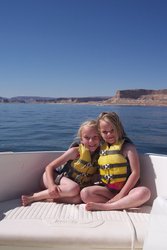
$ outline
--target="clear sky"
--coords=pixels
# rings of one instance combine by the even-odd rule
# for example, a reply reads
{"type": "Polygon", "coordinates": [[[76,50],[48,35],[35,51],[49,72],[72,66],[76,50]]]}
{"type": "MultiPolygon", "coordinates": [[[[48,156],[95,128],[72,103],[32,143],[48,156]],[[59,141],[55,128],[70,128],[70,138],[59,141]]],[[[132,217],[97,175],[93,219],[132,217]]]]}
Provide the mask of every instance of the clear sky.
{"type": "Polygon", "coordinates": [[[167,0],[0,0],[0,97],[7,97],[20,96],[69,97],[106,96],[113,96],[117,90],[142,88],[147,89],[163,89],[167,88],[167,0]]]}

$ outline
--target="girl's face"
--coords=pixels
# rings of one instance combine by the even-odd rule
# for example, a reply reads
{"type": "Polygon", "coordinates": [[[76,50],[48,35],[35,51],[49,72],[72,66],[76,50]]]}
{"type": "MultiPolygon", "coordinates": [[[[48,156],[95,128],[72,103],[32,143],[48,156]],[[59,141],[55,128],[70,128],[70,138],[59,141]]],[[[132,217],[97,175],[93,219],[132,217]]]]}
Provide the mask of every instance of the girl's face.
{"type": "Polygon", "coordinates": [[[98,147],[100,143],[100,137],[97,130],[95,128],[88,126],[84,126],[81,133],[81,143],[83,143],[85,147],[89,149],[91,151],[89,152],[94,152],[98,147]]]}
{"type": "Polygon", "coordinates": [[[100,133],[104,141],[110,144],[112,144],[116,143],[116,142],[118,139],[118,137],[113,125],[112,124],[111,122],[103,121],[105,120],[101,120],[100,119],[99,124],[100,133]]]}

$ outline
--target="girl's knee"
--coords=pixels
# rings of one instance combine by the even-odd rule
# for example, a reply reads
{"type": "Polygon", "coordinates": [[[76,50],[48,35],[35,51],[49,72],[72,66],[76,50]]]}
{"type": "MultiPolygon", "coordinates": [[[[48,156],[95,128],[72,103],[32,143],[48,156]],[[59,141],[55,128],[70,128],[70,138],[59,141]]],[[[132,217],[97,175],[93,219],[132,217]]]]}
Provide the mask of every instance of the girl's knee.
{"type": "Polygon", "coordinates": [[[81,200],[85,203],[87,203],[87,199],[89,196],[89,187],[86,187],[82,189],[80,193],[81,200]]]}
{"type": "Polygon", "coordinates": [[[148,201],[149,200],[151,196],[151,192],[150,191],[147,187],[142,186],[138,188],[138,199],[141,201],[143,201],[143,203],[148,201]]]}
{"type": "Polygon", "coordinates": [[[151,196],[151,192],[150,189],[146,188],[148,187],[143,187],[143,196],[147,202],[149,200],[151,196]]]}

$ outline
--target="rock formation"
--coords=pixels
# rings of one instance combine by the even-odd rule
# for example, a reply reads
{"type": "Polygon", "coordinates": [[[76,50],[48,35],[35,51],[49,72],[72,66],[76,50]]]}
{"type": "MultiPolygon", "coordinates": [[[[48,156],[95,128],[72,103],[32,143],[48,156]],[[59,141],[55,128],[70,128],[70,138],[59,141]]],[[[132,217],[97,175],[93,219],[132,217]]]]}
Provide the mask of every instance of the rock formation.
{"type": "Polygon", "coordinates": [[[106,104],[110,104],[129,105],[141,105],[160,106],[167,106],[167,89],[159,90],[155,90],[137,89],[133,89],[128,90],[119,90],[117,91],[115,96],[103,102],[106,104]]]}

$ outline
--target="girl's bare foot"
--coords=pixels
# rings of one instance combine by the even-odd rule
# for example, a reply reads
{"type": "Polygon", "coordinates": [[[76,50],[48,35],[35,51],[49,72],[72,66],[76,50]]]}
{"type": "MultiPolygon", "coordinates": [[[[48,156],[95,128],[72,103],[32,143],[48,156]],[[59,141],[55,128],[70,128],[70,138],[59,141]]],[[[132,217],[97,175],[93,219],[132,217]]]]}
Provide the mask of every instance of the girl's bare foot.
{"type": "Polygon", "coordinates": [[[34,197],[33,196],[29,196],[23,195],[21,197],[21,202],[23,206],[26,206],[30,204],[34,201],[34,197]]]}
{"type": "Polygon", "coordinates": [[[86,210],[89,211],[106,211],[113,210],[112,205],[111,203],[98,203],[90,202],[86,204],[86,210]]]}

